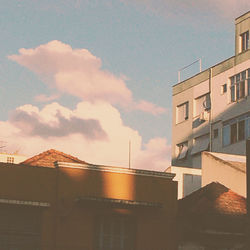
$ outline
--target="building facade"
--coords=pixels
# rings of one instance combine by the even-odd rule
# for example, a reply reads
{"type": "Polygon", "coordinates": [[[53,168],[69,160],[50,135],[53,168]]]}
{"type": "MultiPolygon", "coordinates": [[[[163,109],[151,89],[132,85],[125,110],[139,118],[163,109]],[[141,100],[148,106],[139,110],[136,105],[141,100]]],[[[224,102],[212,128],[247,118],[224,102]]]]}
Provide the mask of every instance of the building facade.
{"type": "Polygon", "coordinates": [[[176,249],[175,222],[177,210],[177,187],[176,182],[172,181],[174,174],[167,173],[103,166],[89,164],[74,157],[55,150],[49,150],[20,164],[0,163],[0,250],[14,249],[23,250],[100,250],[108,249],[121,250],[154,250],[161,249],[172,250],[176,249]]]}
{"type": "Polygon", "coordinates": [[[227,187],[234,192],[246,198],[246,156],[220,153],[210,152],[202,152],[202,187],[207,185],[212,182],[218,182],[227,187]]]}
{"type": "Polygon", "coordinates": [[[172,117],[172,166],[178,166],[196,168],[201,168],[201,152],[206,151],[245,155],[245,140],[250,137],[250,56],[249,43],[250,21],[250,11],[235,19],[235,55],[188,79],[173,86],[172,117]]]}
{"type": "Polygon", "coordinates": [[[0,162],[9,163],[17,164],[24,161],[29,157],[22,155],[21,155],[14,153],[6,153],[2,152],[1,154],[0,152],[0,162]]]}

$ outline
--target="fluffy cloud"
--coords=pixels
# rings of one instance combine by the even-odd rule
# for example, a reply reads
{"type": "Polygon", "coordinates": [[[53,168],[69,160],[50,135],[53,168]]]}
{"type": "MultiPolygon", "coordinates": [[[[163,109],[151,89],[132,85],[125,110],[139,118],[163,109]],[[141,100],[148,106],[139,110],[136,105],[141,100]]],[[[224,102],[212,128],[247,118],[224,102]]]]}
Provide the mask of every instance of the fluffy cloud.
{"type": "MultiPolygon", "coordinates": [[[[126,86],[124,77],[119,77],[101,68],[101,59],[95,56],[85,49],[73,49],[68,45],[56,40],[43,45],[41,45],[34,49],[20,49],[18,55],[10,55],[8,58],[31,70],[40,76],[42,80],[50,86],[56,88],[61,92],[75,96],[92,103],[99,101],[107,102],[113,105],[119,105],[127,109],[136,109],[155,114],[160,114],[165,112],[165,109],[154,104],[142,100],[138,102],[134,100],[131,92],[126,86]]],[[[46,96],[41,96],[36,99],[46,100],[46,96]]]]}
{"type": "Polygon", "coordinates": [[[156,170],[156,169],[164,171],[170,164],[171,146],[167,144],[167,140],[164,138],[153,138],[145,145],[145,149],[140,151],[136,157],[135,162],[135,168],[143,168],[152,169],[156,170]]]}
{"type": "MultiPolygon", "coordinates": [[[[41,116],[39,111],[35,109],[30,112],[30,106],[26,105],[15,110],[12,114],[10,118],[10,122],[16,127],[20,129],[22,133],[28,136],[38,136],[45,139],[49,137],[62,137],[67,136],[73,134],[81,134],[85,138],[91,140],[97,140],[107,139],[107,135],[101,127],[99,121],[95,119],[85,119],[79,118],[73,114],[70,114],[70,117],[66,117],[65,115],[61,113],[59,109],[56,109],[58,105],[56,104],[50,104],[49,108],[57,112],[53,118],[53,122],[44,121],[41,116]]],[[[42,110],[41,113],[45,113],[42,110]]]]}
{"type": "Polygon", "coordinates": [[[136,168],[162,170],[168,168],[170,153],[165,139],[157,138],[150,140],[143,150],[142,139],[138,131],[124,125],[118,110],[109,104],[100,102],[96,103],[85,102],[81,102],[72,110],[55,103],[47,105],[40,110],[36,107],[31,105],[25,105],[18,108],[13,112],[8,121],[0,121],[0,137],[7,141],[8,151],[19,149],[21,153],[31,156],[46,150],[52,148],[71,154],[91,163],[121,166],[125,167],[128,166],[129,140],[131,141],[132,147],[131,167],[136,168]]]}

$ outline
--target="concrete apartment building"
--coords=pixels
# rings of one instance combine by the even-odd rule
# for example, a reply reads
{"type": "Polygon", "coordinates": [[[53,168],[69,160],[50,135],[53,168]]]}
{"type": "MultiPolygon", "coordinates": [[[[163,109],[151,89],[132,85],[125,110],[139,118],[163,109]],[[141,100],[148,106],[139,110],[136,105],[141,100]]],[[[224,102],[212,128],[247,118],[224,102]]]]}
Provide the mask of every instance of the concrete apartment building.
{"type": "Polygon", "coordinates": [[[250,11],[235,19],[235,55],[190,78],[179,83],[173,86],[172,117],[172,166],[179,166],[201,169],[201,152],[206,151],[245,155],[246,143],[246,139],[250,137],[250,52],[249,47],[250,11]]]}

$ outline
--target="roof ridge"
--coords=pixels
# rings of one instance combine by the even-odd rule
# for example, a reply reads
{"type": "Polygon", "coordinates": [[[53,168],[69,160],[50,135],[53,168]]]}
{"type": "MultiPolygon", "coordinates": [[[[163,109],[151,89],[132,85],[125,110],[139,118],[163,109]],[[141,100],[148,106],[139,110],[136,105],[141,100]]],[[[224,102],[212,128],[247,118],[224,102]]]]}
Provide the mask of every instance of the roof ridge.
{"type": "Polygon", "coordinates": [[[55,153],[71,160],[73,160],[79,163],[86,163],[85,161],[81,160],[80,159],[69,154],[67,154],[63,152],[62,152],[54,149],[51,149],[47,150],[39,154],[32,156],[34,157],[29,158],[22,162],[21,163],[23,164],[32,163],[41,159],[45,156],[49,155],[53,153],[55,153]]]}

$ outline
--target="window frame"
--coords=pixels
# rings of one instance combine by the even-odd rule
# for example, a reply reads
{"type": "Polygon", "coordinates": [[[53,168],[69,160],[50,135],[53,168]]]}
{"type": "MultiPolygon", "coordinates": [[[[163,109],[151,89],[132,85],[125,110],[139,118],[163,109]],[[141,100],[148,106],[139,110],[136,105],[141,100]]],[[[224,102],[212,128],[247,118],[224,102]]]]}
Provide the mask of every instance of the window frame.
{"type": "Polygon", "coordinates": [[[250,95],[250,69],[247,69],[243,71],[234,75],[229,78],[230,80],[230,101],[231,103],[236,102],[250,95]]]}
{"type": "Polygon", "coordinates": [[[247,51],[249,48],[249,31],[247,31],[240,34],[240,53],[247,51]]]}
{"type": "Polygon", "coordinates": [[[177,124],[181,123],[189,119],[189,101],[187,101],[185,102],[180,104],[176,106],[176,124],[177,124]],[[183,107],[183,118],[180,119],[181,115],[180,116],[181,110],[183,107]]]}
{"type": "Polygon", "coordinates": [[[95,222],[95,233],[94,242],[95,250],[115,249],[118,250],[133,250],[135,245],[136,229],[136,221],[134,216],[115,213],[109,214],[103,214],[96,216],[95,222]],[[117,226],[120,222],[120,234],[117,234],[117,226]],[[104,225],[106,224],[106,232],[103,231],[105,226],[104,225]],[[125,242],[129,243],[129,246],[125,245],[125,242]],[[118,241],[120,246],[115,245],[118,241]],[[105,239],[108,244],[105,246],[105,239]],[[110,223],[107,227],[107,223],[110,223]]]}
{"type": "Polygon", "coordinates": [[[188,154],[188,141],[184,141],[186,142],[178,143],[176,146],[176,157],[178,160],[182,160],[186,158],[188,154]]]}
{"type": "Polygon", "coordinates": [[[248,138],[250,138],[250,113],[248,113],[232,119],[224,123],[222,129],[222,146],[225,147],[245,140],[248,138]]]}

